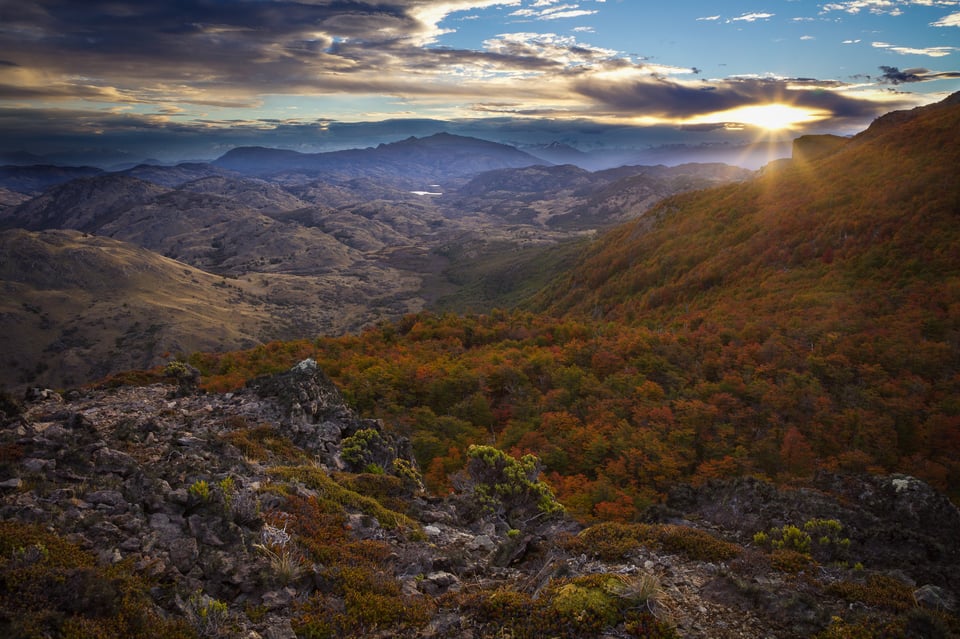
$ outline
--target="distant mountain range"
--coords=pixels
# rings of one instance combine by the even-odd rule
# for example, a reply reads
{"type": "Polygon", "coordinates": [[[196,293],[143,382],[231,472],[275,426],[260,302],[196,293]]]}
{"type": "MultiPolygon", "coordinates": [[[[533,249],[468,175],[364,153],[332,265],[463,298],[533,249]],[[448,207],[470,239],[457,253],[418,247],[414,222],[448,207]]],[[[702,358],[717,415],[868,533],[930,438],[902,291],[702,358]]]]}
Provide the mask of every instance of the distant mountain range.
{"type": "Polygon", "coordinates": [[[214,162],[216,166],[252,175],[272,175],[284,172],[299,171],[312,175],[324,175],[329,178],[358,177],[385,177],[412,180],[414,185],[428,181],[447,180],[493,169],[535,165],[544,161],[513,147],[468,137],[440,133],[424,138],[412,138],[371,148],[308,154],[285,150],[250,147],[233,149],[214,162]]]}

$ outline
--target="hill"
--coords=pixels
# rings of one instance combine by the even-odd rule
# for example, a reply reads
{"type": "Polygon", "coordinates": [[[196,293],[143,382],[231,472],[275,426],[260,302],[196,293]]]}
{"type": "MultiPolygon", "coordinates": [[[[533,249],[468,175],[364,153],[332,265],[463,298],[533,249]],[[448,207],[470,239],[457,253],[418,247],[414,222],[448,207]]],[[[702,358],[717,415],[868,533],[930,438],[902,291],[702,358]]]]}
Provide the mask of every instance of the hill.
{"type": "MultiPolygon", "coordinates": [[[[5,357],[0,372],[0,387],[21,388],[31,384],[58,387],[78,385],[119,371],[149,367],[168,361],[171,356],[198,351],[230,351],[277,339],[288,339],[321,332],[339,334],[368,324],[380,318],[371,298],[388,286],[406,286],[412,296],[417,282],[395,282],[390,272],[382,272],[379,280],[369,285],[355,275],[298,276],[280,273],[262,273],[230,278],[206,272],[126,242],[69,230],[28,231],[16,229],[0,232],[0,291],[0,345],[5,357]]],[[[417,309],[396,298],[394,314],[417,309]]]]}
{"type": "Polygon", "coordinates": [[[668,199],[640,220],[626,224],[596,243],[574,271],[541,296],[543,307],[559,313],[593,312],[599,307],[606,317],[619,320],[643,317],[643,321],[684,321],[702,315],[710,321],[728,323],[762,317],[768,325],[802,324],[812,340],[829,331],[863,327],[863,321],[882,323],[913,310],[918,298],[948,307],[958,272],[958,227],[955,213],[960,202],[960,189],[951,174],[960,157],[958,149],[960,108],[947,102],[884,118],[833,152],[807,160],[805,153],[750,182],[668,199]],[[891,296],[886,304],[876,298],[891,296]]]}
{"type": "MultiPolygon", "coordinates": [[[[523,310],[462,315],[421,312],[353,334],[270,343],[231,353],[202,353],[64,394],[35,390],[28,405],[1,394],[0,480],[0,631],[8,635],[358,637],[726,637],[951,637],[960,634],[958,551],[960,483],[960,194],[960,96],[936,105],[886,116],[851,140],[813,140],[792,161],[778,163],[750,181],[677,195],[602,236],[575,258],[560,254],[567,268],[523,310]]],[[[551,172],[535,170],[476,184],[525,198],[524,181],[551,180],[551,172]]],[[[324,225],[329,211],[312,201],[311,210],[273,213],[324,225]]],[[[185,202],[221,202],[224,196],[180,192],[158,196],[185,202]]],[[[355,243],[389,242],[386,226],[369,225],[355,243]]],[[[377,204],[350,213],[382,222],[390,216],[377,204]]],[[[309,187],[296,196],[328,192],[344,198],[350,189],[309,187]]],[[[70,278],[69,269],[51,272],[49,283],[70,278]]],[[[417,220],[415,205],[405,204],[403,220],[417,220]]],[[[501,262],[501,273],[529,262],[501,262]]],[[[21,278],[47,271],[22,267],[21,278]]]]}

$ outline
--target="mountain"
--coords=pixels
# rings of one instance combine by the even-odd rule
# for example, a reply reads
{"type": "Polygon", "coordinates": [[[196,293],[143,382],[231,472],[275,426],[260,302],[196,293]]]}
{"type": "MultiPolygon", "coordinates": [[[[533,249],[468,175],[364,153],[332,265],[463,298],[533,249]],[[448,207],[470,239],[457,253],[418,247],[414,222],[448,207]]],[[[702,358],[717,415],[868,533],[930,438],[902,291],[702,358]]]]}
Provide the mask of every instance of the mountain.
{"type": "MultiPolygon", "coordinates": [[[[548,283],[522,310],[474,315],[423,313],[347,338],[327,337],[302,346],[347,388],[359,409],[407,428],[430,486],[441,490],[470,443],[491,442],[508,451],[538,454],[560,499],[581,518],[632,520],[663,499],[677,482],[753,475],[785,483],[803,483],[820,471],[911,474],[960,500],[960,423],[954,398],[960,396],[960,241],[960,188],[952,173],[959,160],[960,107],[949,102],[889,117],[827,154],[776,165],[750,180],[670,197],[640,216],[558,256],[559,267],[546,278],[519,243],[497,252],[480,293],[523,290],[525,276],[548,283]]],[[[262,354],[255,352],[198,357],[193,363],[211,378],[211,387],[230,382],[216,371],[229,369],[233,383],[263,371],[262,354]]],[[[472,276],[469,267],[457,263],[488,238],[476,237],[449,247],[456,269],[451,278],[472,276]]]]}
{"type": "Polygon", "coordinates": [[[25,194],[0,187],[0,216],[4,210],[15,207],[30,199],[30,196],[26,195],[25,194]]]}
{"type": "Polygon", "coordinates": [[[103,173],[102,169],[86,166],[75,167],[50,165],[32,165],[28,166],[0,166],[0,187],[31,195],[37,195],[52,186],[64,183],[74,179],[99,175],[103,173]]]}
{"type": "Polygon", "coordinates": [[[519,147],[523,150],[541,159],[550,164],[571,164],[585,168],[582,164],[588,160],[588,154],[569,145],[554,141],[548,144],[534,145],[519,147]]]}
{"type": "Polygon", "coordinates": [[[234,278],[215,275],[126,242],[71,230],[30,231],[15,229],[0,232],[0,347],[6,355],[0,373],[0,387],[17,388],[39,384],[56,387],[78,385],[120,371],[153,366],[167,361],[172,354],[244,348],[272,340],[297,338],[306,335],[352,332],[383,318],[418,310],[423,303],[416,297],[419,281],[388,268],[370,265],[318,276],[257,272],[234,278]]]}
{"type": "Polygon", "coordinates": [[[112,174],[73,180],[57,186],[16,208],[4,212],[0,218],[0,228],[21,228],[31,230],[60,229],[71,229],[94,232],[104,224],[116,219],[134,207],[141,205],[166,192],[165,188],[134,178],[112,174]]]}
{"type": "Polygon", "coordinates": [[[141,164],[124,170],[119,173],[163,186],[177,188],[188,182],[211,177],[236,178],[241,176],[233,172],[205,163],[181,163],[174,166],[166,166],[151,164],[141,164]]]}
{"type": "Polygon", "coordinates": [[[169,189],[124,175],[111,174],[61,185],[13,210],[6,212],[0,222],[3,227],[33,230],[74,229],[131,242],[164,255],[211,271],[234,274],[251,270],[303,274],[316,274],[334,267],[345,266],[358,259],[348,248],[326,234],[298,225],[283,224],[231,198],[184,189],[169,189]]]}
{"type": "MultiPolygon", "coordinates": [[[[260,344],[241,352],[199,352],[62,394],[34,388],[21,399],[0,393],[0,634],[5,636],[492,637],[804,638],[899,637],[945,638],[960,635],[960,281],[960,95],[939,104],[885,116],[854,138],[802,140],[792,160],[769,166],[750,180],[677,194],[565,254],[548,285],[521,309],[462,315],[423,311],[353,333],[260,344]]],[[[352,204],[353,189],[307,179],[291,192],[310,207],[271,213],[293,225],[372,223],[351,239],[400,261],[428,260],[420,246],[388,246],[401,224],[424,224],[457,257],[502,237],[517,240],[499,254],[502,280],[525,277],[516,254],[559,233],[517,208],[508,224],[492,225],[493,214],[464,208],[458,217],[441,215],[441,196],[352,204]]],[[[39,332],[86,317],[86,308],[61,318],[31,302],[60,284],[106,294],[151,257],[123,258],[118,268],[98,262],[121,248],[77,233],[10,230],[3,237],[3,313],[39,332]],[[48,258],[29,244],[89,242],[98,250],[48,258]]],[[[575,202],[593,177],[568,166],[484,175],[470,188],[530,207],[548,200],[531,185],[560,186],[566,174],[577,186],[554,201],[575,202]]],[[[226,195],[165,189],[142,206],[157,207],[231,227],[261,214],[226,195]]],[[[648,176],[612,172],[594,195],[640,203],[648,176]]],[[[267,273],[220,282],[237,295],[274,289],[267,273]]],[[[691,175],[654,167],[655,179],[691,184],[691,175]]],[[[325,303],[337,312],[352,314],[353,291],[325,303]]],[[[301,317],[314,291],[303,290],[287,317],[301,317]]],[[[212,182],[213,191],[247,193],[252,185],[212,182]]],[[[158,213],[152,210],[127,225],[141,232],[158,213]]],[[[7,357],[22,326],[3,330],[7,357]]],[[[110,224],[125,215],[109,198],[110,224]]],[[[82,210],[63,219],[98,219],[82,210]]],[[[66,300],[96,301],[67,290],[66,300]]]]}
{"type": "Polygon", "coordinates": [[[481,173],[439,200],[439,204],[451,211],[483,211],[506,220],[540,225],[551,229],[588,230],[604,227],[637,217],[660,200],[670,195],[730,182],[745,181],[754,175],[752,171],[723,164],[693,164],[674,166],[625,166],[592,173],[573,165],[547,166],[501,169],[481,173]]]}
{"type": "Polygon", "coordinates": [[[439,133],[425,138],[412,137],[400,141],[371,148],[307,154],[286,150],[257,147],[243,147],[231,150],[214,162],[217,166],[253,175],[271,175],[286,172],[300,172],[314,176],[323,175],[328,179],[344,180],[349,178],[388,176],[401,177],[415,185],[424,186],[430,182],[449,179],[496,168],[535,165],[542,161],[513,147],[474,138],[439,133]]]}

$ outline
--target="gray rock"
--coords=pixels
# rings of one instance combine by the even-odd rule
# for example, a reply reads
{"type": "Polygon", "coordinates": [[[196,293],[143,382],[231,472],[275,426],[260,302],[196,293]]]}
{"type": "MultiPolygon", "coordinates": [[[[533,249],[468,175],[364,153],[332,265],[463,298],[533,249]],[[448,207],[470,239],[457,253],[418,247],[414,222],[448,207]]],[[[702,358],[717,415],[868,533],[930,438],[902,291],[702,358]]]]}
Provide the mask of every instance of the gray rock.
{"type": "Polygon", "coordinates": [[[23,482],[20,478],[14,478],[8,479],[0,482],[0,489],[19,489],[23,482]]]}
{"type": "Polygon", "coordinates": [[[93,461],[96,471],[100,473],[111,473],[126,476],[132,473],[137,467],[137,462],[128,454],[108,448],[99,448],[93,455],[93,461]]]}
{"type": "Polygon", "coordinates": [[[474,539],[467,543],[466,548],[471,551],[478,551],[489,552],[496,549],[497,545],[487,534],[476,536],[474,539]]]}
{"type": "Polygon", "coordinates": [[[455,592],[459,591],[461,587],[460,580],[454,575],[445,571],[438,571],[427,574],[420,583],[420,590],[426,594],[436,596],[449,591],[455,592]]]}
{"type": "Polygon", "coordinates": [[[121,492],[113,490],[101,490],[88,493],[84,496],[84,500],[90,504],[106,506],[115,512],[123,512],[129,509],[129,505],[121,492]]]}
{"type": "Polygon", "coordinates": [[[170,548],[169,553],[170,560],[181,574],[185,574],[189,573],[196,563],[199,555],[199,548],[196,540],[191,537],[182,537],[179,541],[170,548]]]}
{"type": "Polygon", "coordinates": [[[937,610],[943,610],[953,612],[956,610],[956,603],[953,597],[944,589],[934,585],[927,584],[916,590],[913,593],[915,601],[922,607],[937,610]]]}
{"type": "Polygon", "coordinates": [[[28,472],[33,473],[41,473],[49,469],[51,470],[55,468],[56,464],[55,460],[51,460],[34,458],[23,459],[21,463],[22,467],[28,472]]]}

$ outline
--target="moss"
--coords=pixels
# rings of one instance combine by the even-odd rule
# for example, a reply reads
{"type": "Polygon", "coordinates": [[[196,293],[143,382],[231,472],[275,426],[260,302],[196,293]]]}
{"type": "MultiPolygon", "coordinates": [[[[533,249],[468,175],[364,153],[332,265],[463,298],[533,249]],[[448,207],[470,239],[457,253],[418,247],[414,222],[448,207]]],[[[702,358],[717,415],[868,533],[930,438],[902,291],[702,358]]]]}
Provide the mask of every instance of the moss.
{"type": "Polygon", "coordinates": [[[271,475],[290,481],[298,481],[319,494],[321,499],[334,503],[342,507],[356,510],[375,518],[385,528],[409,533],[422,532],[419,525],[407,515],[388,509],[375,499],[357,492],[339,484],[324,470],[316,467],[296,466],[285,466],[268,469],[271,475]]]}
{"type": "Polygon", "coordinates": [[[795,574],[805,570],[814,565],[809,556],[795,550],[787,549],[775,549],[770,554],[771,566],[778,571],[795,574]]]}
{"type": "Polygon", "coordinates": [[[656,619],[650,609],[660,590],[656,581],[648,576],[599,573],[568,579],[554,579],[533,599],[529,594],[508,587],[459,597],[455,605],[457,611],[473,613],[473,619],[478,623],[481,637],[510,636],[517,639],[532,639],[540,637],[576,638],[599,637],[612,632],[615,628],[629,636],[664,639],[677,637],[674,631],[669,625],[656,619]]]}
{"type": "Polygon", "coordinates": [[[237,447],[244,456],[255,461],[272,461],[289,463],[310,461],[310,457],[287,438],[282,435],[271,424],[262,424],[251,428],[243,417],[232,417],[224,421],[223,427],[228,430],[221,437],[229,443],[237,447]]]}

